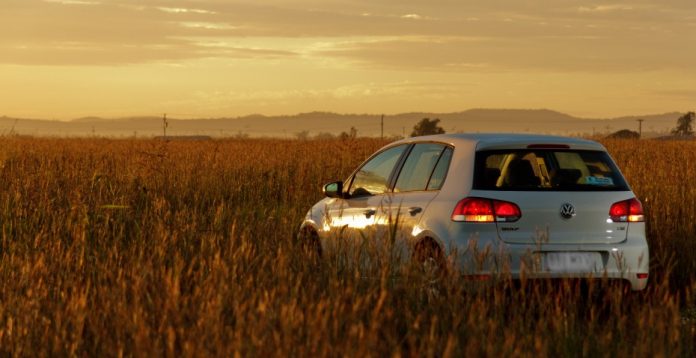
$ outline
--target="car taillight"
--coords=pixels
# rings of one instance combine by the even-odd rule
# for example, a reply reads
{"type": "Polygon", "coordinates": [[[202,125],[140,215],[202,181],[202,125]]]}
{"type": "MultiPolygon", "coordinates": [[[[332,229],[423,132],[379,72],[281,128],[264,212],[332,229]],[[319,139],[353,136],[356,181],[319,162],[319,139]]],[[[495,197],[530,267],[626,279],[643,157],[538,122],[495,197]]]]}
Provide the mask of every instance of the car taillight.
{"type": "Polygon", "coordinates": [[[639,200],[635,198],[630,199],[615,203],[610,207],[609,215],[611,220],[614,222],[644,222],[644,214],[642,206],[639,200]]]}
{"type": "Polygon", "coordinates": [[[468,222],[489,223],[497,221],[504,222],[513,222],[518,220],[521,216],[521,212],[519,208],[516,204],[509,202],[491,199],[474,197],[462,199],[456,206],[451,217],[453,221],[464,222],[468,222]]]}

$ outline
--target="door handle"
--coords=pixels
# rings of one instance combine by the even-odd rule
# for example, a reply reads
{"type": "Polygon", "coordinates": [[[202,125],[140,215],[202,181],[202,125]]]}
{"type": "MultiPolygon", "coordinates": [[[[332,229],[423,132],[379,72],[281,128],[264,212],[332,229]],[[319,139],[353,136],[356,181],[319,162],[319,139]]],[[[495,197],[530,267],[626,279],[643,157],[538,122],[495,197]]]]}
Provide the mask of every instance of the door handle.
{"type": "Polygon", "coordinates": [[[369,218],[374,215],[375,215],[376,211],[375,209],[368,209],[363,212],[366,217],[369,218]]]}
{"type": "Polygon", "coordinates": [[[422,212],[422,208],[420,207],[411,207],[408,209],[408,213],[412,216],[414,216],[419,213],[422,212]]]}

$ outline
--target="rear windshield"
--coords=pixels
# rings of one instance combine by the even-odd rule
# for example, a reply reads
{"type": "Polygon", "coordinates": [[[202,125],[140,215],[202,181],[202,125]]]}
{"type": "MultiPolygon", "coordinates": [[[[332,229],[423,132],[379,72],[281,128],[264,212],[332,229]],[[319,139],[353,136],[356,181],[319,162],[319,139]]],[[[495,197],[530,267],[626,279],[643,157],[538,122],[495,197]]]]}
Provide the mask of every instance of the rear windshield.
{"type": "Polygon", "coordinates": [[[505,150],[483,151],[477,152],[474,177],[474,189],[485,190],[544,191],[625,191],[629,190],[628,186],[614,163],[606,152],[600,151],[570,150],[505,150]]]}

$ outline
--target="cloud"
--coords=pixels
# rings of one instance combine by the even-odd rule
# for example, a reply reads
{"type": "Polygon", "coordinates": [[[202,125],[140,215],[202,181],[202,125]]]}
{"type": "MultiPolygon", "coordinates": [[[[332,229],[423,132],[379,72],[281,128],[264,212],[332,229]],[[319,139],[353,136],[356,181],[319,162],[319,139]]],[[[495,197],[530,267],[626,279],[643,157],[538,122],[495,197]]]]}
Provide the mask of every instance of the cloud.
{"type": "Polygon", "coordinates": [[[616,42],[614,37],[589,36],[585,35],[573,36],[539,36],[523,38],[475,37],[453,37],[447,38],[413,37],[393,38],[371,41],[344,43],[333,48],[324,50],[324,55],[342,57],[361,66],[394,69],[447,72],[501,72],[522,70],[600,72],[628,72],[673,69],[693,71],[693,50],[687,46],[676,46],[664,38],[642,38],[643,46],[636,46],[631,41],[616,42]]]}
{"type": "Polygon", "coordinates": [[[22,1],[9,0],[9,4],[0,14],[0,50],[3,54],[0,63],[31,65],[111,65],[184,60],[215,57],[226,58],[275,58],[286,55],[293,56],[292,52],[263,47],[245,48],[231,44],[227,46],[211,46],[207,39],[213,37],[234,37],[240,28],[219,20],[215,11],[180,7],[169,8],[138,6],[125,2],[104,3],[81,1],[22,1]]]}
{"type": "Polygon", "coordinates": [[[634,5],[616,4],[611,5],[606,5],[584,6],[578,7],[578,11],[582,13],[606,12],[619,11],[631,11],[635,9],[634,5]]]}
{"type": "MultiPolygon", "coordinates": [[[[342,103],[373,103],[380,108],[385,102],[402,103],[404,98],[415,99],[413,98],[438,100],[457,97],[470,89],[463,83],[398,81],[399,82],[374,82],[339,86],[321,89],[300,89],[254,90],[210,91],[197,91],[190,98],[169,102],[164,105],[169,108],[204,108],[208,110],[213,109],[217,111],[238,111],[242,109],[249,113],[263,109],[267,113],[287,113],[285,108],[294,107],[299,103],[306,104],[306,108],[318,109],[317,105],[324,106],[328,110],[340,107],[342,103]]],[[[404,108],[398,104],[395,108],[404,108]]]]}
{"type": "Polygon", "coordinates": [[[675,66],[679,68],[692,67],[695,53],[686,46],[695,36],[692,18],[696,15],[696,3],[691,0],[671,0],[657,3],[646,0],[634,0],[617,4],[592,1],[525,0],[465,3],[454,0],[435,0],[428,2],[413,0],[354,0],[349,2],[334,0],[269,0],[265,1],[183,0],[115,0],[111,1],[83,0],[5,0],[0,15],[0,63],[82,65],[105,65],[185,60],[210,57],[271,59],[302,54],[318,58],[339,59],[367,66],[434,70],[543,68],[556,69],[639,69],[675,66]],[[319,51],[311,47],[311,43],[321,41],[330,44],[319,51]],[[313,39],[317,41],[292,42],[293,39],[313,39]],[[289,48],[282,43],[297,43],[297,47],[289,48]],[[242,47],[238,42],[253,43],[242,47]]]}
{"type": "Polygon", "coordinates": [[[183,13],[205,14],[216,14],[216,12],[212,11],[199,9],[181,8],[161,7],[157,7],[158,10],[168,13],[182,14],[183,13]]]}
{"type": "Polygon", "coordinates": [[[408,19],[419,20],[424,18],[420,15],[416,14],[404,14],[406,15],[402,15],[401,18],[408,19]]]}
{"type": "Polygon", "coordinates": [[[696,89],[672,89],[670,90],[658,90],[651,92],[653,94],[665,97],[675,98],[693,101],[696,97],[696,89]]]}
{"type": "Polygon", "coordinates": [[[98,5],[101,3],[97,1],[76,0],[43,0],[44,2],[49,3],[56,3],[64,5],[98,5]]]}
{"type": "Polygon", "coordinates": [[[325,55],[343,57],[357,62],[367,66],[376,66],[386,68],[415,68],[423,70],[437,70],[444,71],[455,68],[470,67],[484,68],[488,65],[481,58],[471,54],[471,46],[473,42],[480,43],[492,40],[484,38],[465,38],[447,39],[423,37],[406,38],[392,38],[362,42],[349,42],[341,44],[332,49],[323,50],[325,55]]]}

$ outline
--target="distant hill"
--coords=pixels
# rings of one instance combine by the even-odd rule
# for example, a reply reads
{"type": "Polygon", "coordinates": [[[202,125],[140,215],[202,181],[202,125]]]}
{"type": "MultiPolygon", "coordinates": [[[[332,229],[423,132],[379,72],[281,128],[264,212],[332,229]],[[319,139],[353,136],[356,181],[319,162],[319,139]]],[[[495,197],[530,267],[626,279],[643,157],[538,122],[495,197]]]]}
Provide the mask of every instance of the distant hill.
{"type": "MultiPolygon", "coordinates": [[[[581,118],[548,109],[471,109],[462,112],[442,113],[413,112],[384,116],[384,136],[400,136],[409,134],[415,123],[424,118],[440,118],[442,127],[449,133],[456,132],[522,132],[572,135],[583,134],[607,134],[623,129],[638,130],[637,119],[645,119],[643,126],[644,136],[657,136],[666,134],[676,123],[677,118],[683,114],[678,112],[602,119],[594,118],[581,118]]],[[[257,114],[231,118],[204,118],[194,119],[168,118],[169,125],[167,131],[168,135],[200,135],[216,137],[242,135],[253,137],[283,137],[294,138],[299,132],[308,131],[310,135],[347,132],[353,127],[357,128],[359,136],[379,136],[381,132],[380,121],[381,115],[369,114],[342,114],[327,112],[308,112],[294,115],[268,116],[257,114]]],[[[42,136],[73,136],[150,137],[162,135],[162,118],[153,116],[114,118],[86,117],[68,121],[61,121],[0,117],[0,135],[19,134],[42,136]]]]}

